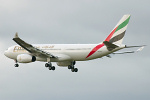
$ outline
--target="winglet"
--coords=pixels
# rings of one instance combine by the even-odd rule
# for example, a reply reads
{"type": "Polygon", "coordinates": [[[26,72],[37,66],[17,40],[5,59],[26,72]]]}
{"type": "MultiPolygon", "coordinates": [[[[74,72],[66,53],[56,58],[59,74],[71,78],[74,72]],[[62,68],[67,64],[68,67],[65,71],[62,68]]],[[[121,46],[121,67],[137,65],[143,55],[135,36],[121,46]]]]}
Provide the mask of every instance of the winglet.
{"type": "Polygon", "coordinates": [[[17,31],[14,38],[19,38],[18,35],[17,31]]]}

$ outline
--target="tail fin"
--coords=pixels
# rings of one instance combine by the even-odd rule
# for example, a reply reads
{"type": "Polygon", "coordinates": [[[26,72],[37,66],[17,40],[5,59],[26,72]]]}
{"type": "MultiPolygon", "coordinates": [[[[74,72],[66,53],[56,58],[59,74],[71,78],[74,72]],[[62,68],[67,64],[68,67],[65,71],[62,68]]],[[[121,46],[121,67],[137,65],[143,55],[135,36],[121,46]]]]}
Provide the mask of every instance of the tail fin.
{"type": "Polygon", "coordinates": [[[123,38],[125,34],[130,18],[130,15],[124,15],[122,18],[115,27],[109,35],[105,40],[106,41],[107,41],[114,44],[122,44],[123,38]]]}

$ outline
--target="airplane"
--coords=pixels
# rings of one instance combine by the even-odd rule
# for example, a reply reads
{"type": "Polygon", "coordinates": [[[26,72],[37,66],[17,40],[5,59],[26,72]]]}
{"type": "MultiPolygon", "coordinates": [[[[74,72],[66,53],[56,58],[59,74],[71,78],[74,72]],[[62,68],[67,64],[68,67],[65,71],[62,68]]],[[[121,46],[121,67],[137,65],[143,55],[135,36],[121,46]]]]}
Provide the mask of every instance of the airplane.
{"type": "Polygon", "coordinates": [[[56,62],[58,66],[68,67],[69,70],[70,68],[72,72],[78,72],[78,68],[75,68],[76,61],[86,61],[104,57],[104,56],[109,57],[111,57],[110,54],[120,54],[131,53],[135,53],[136,51],[131,51],[119,53],[116,53],[116,51],[126,48],[141,47],[137,50],[137,52],[140,51],[144,48],[145,45],[137,46],[129,46],[122,44],[123,39],[129,22],[131,15],[127,14],[128,15],[124,15],[115,27],[104,41],[100,43],[96,44],[30,44],[24,41],[20,38],[19,39],[18,33],[16,33],[14,38],[12,39],[19,45],[15,45],[8,48],[4,53],[4,55],[11,59],[15,60],[15,67],[19,67],[19,64],[17,63],[29,63],[33,62],[38,61],[46,62],[45,67],[46,67],[50,70],[55,70],[55,66],[53,66],[51,62],[56,62]]]}

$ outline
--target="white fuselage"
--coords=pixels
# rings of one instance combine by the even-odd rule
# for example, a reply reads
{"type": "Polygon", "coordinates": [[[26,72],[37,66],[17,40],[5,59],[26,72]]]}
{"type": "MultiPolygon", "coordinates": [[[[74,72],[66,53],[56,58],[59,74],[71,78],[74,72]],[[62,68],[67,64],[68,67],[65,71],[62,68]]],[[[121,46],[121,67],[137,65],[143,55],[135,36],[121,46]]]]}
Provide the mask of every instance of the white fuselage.
{"type": "MultiPolygon", "coordinates": [[[[39,49],[40,49],[49,53],[51,53],[58,57],[57,59],[55,58],[50,58],[50,61],[53,62],[70,61],[81,61],[90,60],[98,58],[100,58],[109,54],[113,52],[124,48],[124,45],[123,47],[119,47],[111,51],[108,51],[106,46],[105,45],[98,49],[99,50],[94,51],[93,48],[97,46],[99,44],[34,44],[32,45],[39,49]],[[87,57],[92,50],[93,50],[94,53],[92,54],[88,57],[87,57]]],[[[22,54],[26,54],[33,55],[27,51],[20,46],[18,45],[16,45],[11,47],[6,51],[5,50],[5,55],[10,58],[16,60],[18,55],[22,54]]],[[[37,57],[36,61],[42,61],[46,62],[47,60],[47,58],[37,57]]]]}

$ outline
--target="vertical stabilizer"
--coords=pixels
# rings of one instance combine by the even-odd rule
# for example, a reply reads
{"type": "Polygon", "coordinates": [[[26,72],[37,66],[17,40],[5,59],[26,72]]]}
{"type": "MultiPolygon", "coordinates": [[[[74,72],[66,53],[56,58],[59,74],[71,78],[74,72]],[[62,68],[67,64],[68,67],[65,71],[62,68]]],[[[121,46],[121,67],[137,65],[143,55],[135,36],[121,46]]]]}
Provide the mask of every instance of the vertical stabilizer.
{"type": "Polygon", "coordinates": [[[125,34],[130,18],[130,15],[124,15],[115,27],[109,35],[109,36],[104,40],[107,41],[114,44],[122,44],[123,38],[125,34]]]}

